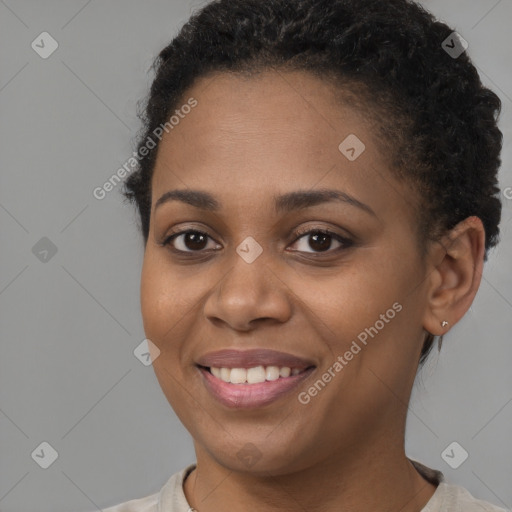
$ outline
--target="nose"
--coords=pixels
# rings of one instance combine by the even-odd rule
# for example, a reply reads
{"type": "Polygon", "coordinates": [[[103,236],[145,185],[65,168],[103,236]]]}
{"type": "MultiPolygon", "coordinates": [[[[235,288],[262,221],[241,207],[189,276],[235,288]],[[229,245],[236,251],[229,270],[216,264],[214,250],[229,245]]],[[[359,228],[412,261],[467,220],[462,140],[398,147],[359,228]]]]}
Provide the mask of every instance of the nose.
{"type": "Polygon", "coordinates": [[[244,331],[250,331],[263,322],[272,323],[285,323],[291,316],[292,308],[290,292],[283,280],[278,277],[276,271],[272,270],[268,263],[259,258],[249,264],[236,254],[231,268],[216,286],[206,301],[204,307],[204,314],[210,321],[216,324],[228,324],[233,330],[244,331]]]}

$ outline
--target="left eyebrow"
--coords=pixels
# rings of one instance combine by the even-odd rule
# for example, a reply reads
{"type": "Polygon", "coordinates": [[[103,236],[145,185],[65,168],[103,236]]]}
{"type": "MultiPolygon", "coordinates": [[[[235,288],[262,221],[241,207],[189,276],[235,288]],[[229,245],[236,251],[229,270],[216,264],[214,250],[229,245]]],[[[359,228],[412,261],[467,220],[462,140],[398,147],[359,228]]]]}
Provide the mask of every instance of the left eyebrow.
{"type": "Polygon", "coordinates": [[[375,217],[378,217],[371,208],[354,197],[342,191],[331,189],[318,189],[320,190],[299,191],[288,193],[275,198],[275,208],[277,213],[290,211],[314,206],[325,202],[336,201],[343,202],[361,209],[375,217]]]}
{"type": "MultiPolygon", "coordinates": [[[[342,191],[331,189],[318,189],[320,190],[295,191],[278,196],[274,196],[275,208],[276,213],[289,212],[295,210],[311,207],[322,203],[334,201],[342,202],[358,208],[366,212],[375,217],[378,217],[371,208],[354,197],[342,191]]],[[[203,210],[218,212],[221,208],[221,203],[214,198],[210,193],[203,191],[186,189],[188,190],[174,190],[166,192],[156,201],[155,210],[164,203],[174,201],[179,201],[203,210]]]]}

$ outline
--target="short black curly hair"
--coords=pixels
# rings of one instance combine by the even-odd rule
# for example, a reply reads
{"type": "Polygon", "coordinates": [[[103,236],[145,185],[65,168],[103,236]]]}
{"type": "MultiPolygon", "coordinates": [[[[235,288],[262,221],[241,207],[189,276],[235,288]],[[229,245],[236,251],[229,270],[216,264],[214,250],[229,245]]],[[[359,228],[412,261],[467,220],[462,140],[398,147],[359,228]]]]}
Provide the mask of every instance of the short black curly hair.
{"type": "MultiPolygon", "coordinates": [[[[144,242],[148,239],[151,205],[151,182],[158,146],[144,150],[157,127],[165,124],[196,80],[214,72],[256,73],[270,69],[307,71],[324,80],[332,80],[342,99],[349,93],[359,108],[370,114],[376,122],[382,153],[388,160],[394,176],[408,182],[418,194],[416,204],[419,248],[424,256],[428,241],[436,240],[468,216],[477,216],[482,220],[485,230],[485,262],[490,248],[498,244],[501,209],[497,173],[501,163],[502,134],[497,125],[501,104],[499,97],[482,84],[477,71],[465,51],[455,58],[441,46],[454,31],[412,0],[214,0],[195,13],[168,46],[161,51],[153,65],[156,74],[143,113],[138,113],[144,125],[138,140],[138,167],[126,180],[123,192],[126,199],[137,204],[144,242]]],[[[435,336],[428,332],[421,351],[420,364],[424,362],[433,345],[435,336]]]]}

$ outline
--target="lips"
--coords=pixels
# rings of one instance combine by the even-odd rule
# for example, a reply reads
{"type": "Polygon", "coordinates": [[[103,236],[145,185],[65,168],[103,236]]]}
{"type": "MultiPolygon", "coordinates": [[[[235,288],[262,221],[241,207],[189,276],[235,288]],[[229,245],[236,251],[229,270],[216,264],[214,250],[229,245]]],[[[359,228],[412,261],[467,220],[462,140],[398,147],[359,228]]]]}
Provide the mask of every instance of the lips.
{"type": "Polygon", "coordinates": [[[203,378],[203,382],[207,390],[218,402],[230,408],[253,408],[267,405],[289,393],[312,374],[315,368],[312,361],[289,354],[272,350],[256,349],[244,351],[229,349],[206,354],[197,360],[197,365],[203,378]],[[252,371],[259,374],[253,379],[252,371]]]}
{"type": "Polygon", "coordinates": [[[287,353],[265,349],[254,349],[241,351],[232,349],[225,349],[218,351],[209,353],[199,358],[196,362],[199,366],[210,368],[212,367],[223,368],[250,368],[260,366],[271,366],[297,368],[301,370],[315,365],[312,361],[295,356],[287,353]]]}

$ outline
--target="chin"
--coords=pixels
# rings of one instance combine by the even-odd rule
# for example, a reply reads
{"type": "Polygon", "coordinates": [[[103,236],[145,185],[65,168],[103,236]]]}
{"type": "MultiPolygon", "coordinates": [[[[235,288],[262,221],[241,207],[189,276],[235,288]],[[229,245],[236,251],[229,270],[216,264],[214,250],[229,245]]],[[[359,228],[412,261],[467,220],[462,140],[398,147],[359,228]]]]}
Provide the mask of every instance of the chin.
{"type": "Polygon", "coordinates": [[[277,437],[271,442],[266,434],[262,436],[247,436],[243,439],[237,440],[227,434],[224,443],[206,444],[206,450],[213,459],[220,465],[231,471],[265,477],[292,473],[302,469],[308,465],[308,460],[302,455],[302,451],[296,442],[290,441],[277,437]]]}

